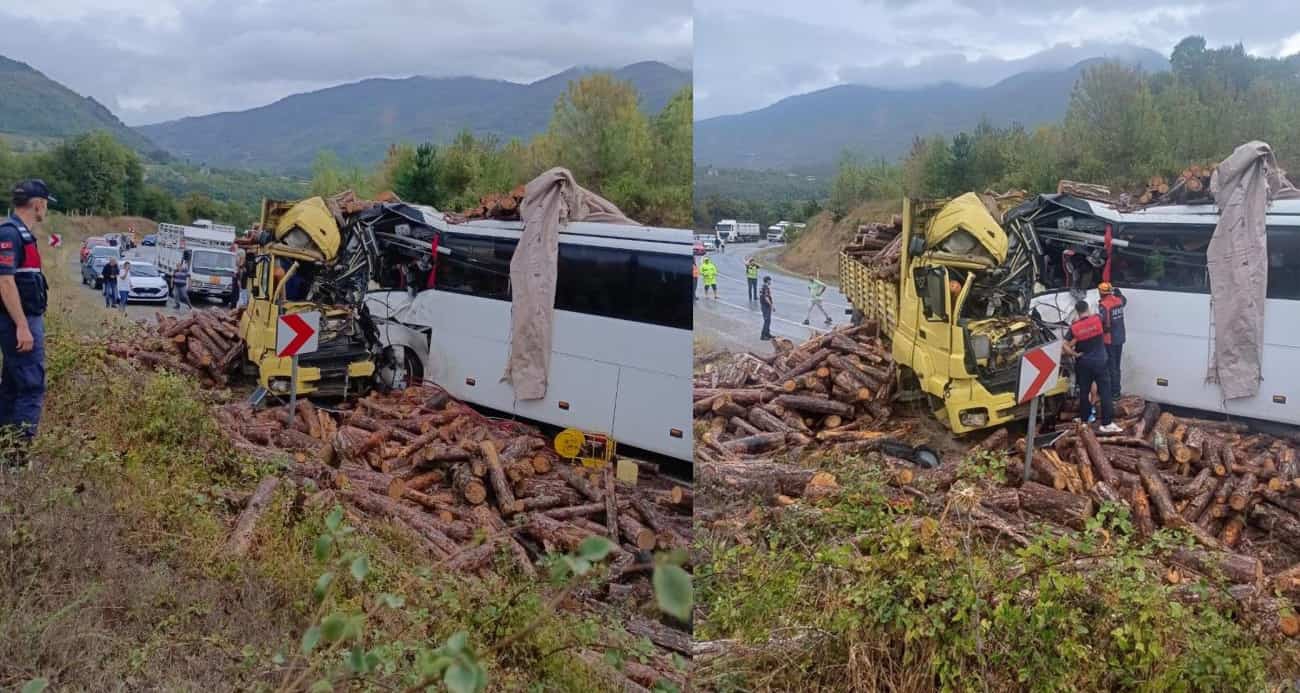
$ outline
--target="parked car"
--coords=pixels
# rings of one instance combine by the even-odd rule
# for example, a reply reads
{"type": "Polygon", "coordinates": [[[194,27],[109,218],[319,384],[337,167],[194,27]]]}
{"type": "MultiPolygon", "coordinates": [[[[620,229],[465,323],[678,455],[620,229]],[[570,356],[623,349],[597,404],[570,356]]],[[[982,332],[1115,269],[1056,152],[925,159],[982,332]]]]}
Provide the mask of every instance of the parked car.
{"type": "MultiPolygon", "coordinates": [[[[152,301],[165,302],[169,295],[168,285],[154,265],[142,261],[130,260],[130,269],[127,281],[128,301],[152,301]]],[[[121,278],[119,279],[119,293],[123,287],[121,278]]]]}
{"type": "Polygon", "coordinates": [[[141,241],[141,246],[146,247],[152,247],[156,246],[157,238],[156,234],[150,234],[143,237],[141,241]]]}
{"type": "Polygon", "coordinates": [[[91,249],[98,246],[108,246],[106,238],[99,236],[94,237],[89,237],[83,241],[80,250],[80,261],[83,265],[87,260],[91,249]]]}
{"type": "Polygon", "coordinates": [[[118,247],[108,246],[97,246],[90,249],[87,260],[82,265],[82,284],[90,285],[99,290],[102,285],[101,277],[103,268],[107,264],[110,257],[116,259],[121,263],[121,255],[118,247]]]}

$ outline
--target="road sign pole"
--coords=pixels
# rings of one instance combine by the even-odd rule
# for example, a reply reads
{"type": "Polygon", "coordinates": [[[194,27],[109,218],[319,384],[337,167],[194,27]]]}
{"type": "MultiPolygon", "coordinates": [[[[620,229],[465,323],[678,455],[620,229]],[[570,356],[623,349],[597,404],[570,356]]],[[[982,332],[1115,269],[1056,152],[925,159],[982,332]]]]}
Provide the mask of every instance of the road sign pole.
{"type": "Polygon", "coordinates": [[[290,385],[291,389],[290,400],[290,414],[296,413],[296,395],[298,383],[298,355],[291,356],[291,381],[290,385]]]}
{"type": "Polygon", "coordinates": [[[1030,480],[1032,455],[1035,449],[1035,443],[1037,432],[1037,417],[1040,397],[1035,396],[1031,399],[1030,403],[1025,455],[1024,470],[1022,482],[1030,480]]]}

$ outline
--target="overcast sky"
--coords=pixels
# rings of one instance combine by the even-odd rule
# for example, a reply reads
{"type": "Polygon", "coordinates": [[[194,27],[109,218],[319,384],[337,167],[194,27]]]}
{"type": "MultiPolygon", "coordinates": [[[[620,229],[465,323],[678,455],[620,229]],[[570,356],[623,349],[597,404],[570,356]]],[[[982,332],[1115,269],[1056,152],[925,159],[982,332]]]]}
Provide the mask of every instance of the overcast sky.
{"type": "Polygon", "coordinates": [[[644,60],[657,60],[690,69],[693,25],[691,0],[541,0],[348,0],[53,0],[38,3],[0,0],[0,54],[29,64],[72,89],[101,101],[130,125],[263,105],[289,94],[376,76],[477,76],[529,82],[577,65],[616,67],[644,60]]]}
{"type": "Polygon", "coordinates": [[[1093,0],[1086,4],[1064,0],[813,0],[809,3],[763,0],[695,0],[695,115],[697,119],[757,109],[785,97],[843,83],[898,87],[952,81],[983,86],[1028,68],[1061,68],[1097,54],[1112,55],[1125,44],[1150,48],[1165,56],[1180,39],[1193,33],[1205,36],[1211,46],[1241,41],[1250,53],[1272,56],[1300,52],[1300,3],[1290,0],[1093,0]]]}

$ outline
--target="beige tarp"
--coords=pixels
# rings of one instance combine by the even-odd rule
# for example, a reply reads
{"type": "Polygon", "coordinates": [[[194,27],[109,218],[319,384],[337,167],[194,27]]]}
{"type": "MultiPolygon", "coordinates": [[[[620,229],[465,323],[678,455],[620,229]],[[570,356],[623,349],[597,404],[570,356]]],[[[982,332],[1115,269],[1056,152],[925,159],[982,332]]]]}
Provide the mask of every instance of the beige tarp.
{"type": "Polygon", "coordinates": [[[1210,188],[1220,212],[1220,217],[1207,251],[1211,296],[1212,346],[1207,380],[1220,383],[1224,400],[1255,396],[1260,389],[1264,318],[1268,265],[1265,220],[1268,205],[1273,199],[1300,199],[1300,194],[1277,165],[1270,148],[1265,142],[1253,141],[1240,146],[1214,170],[1210,188]]]}
{"type": "Polygon", "coordinates": [[[534,400],[545,398],[551,350],[559,236],[562,226],[572,221],[587,221],[635,225],[615,205],[580,186],[567,169],[557,167],[549,170],[527,184],[521,208],[524,231],[510,263],[512,302],[511,327],[511,351],[502,381],[512,383],[517,400],[534,400]]]}

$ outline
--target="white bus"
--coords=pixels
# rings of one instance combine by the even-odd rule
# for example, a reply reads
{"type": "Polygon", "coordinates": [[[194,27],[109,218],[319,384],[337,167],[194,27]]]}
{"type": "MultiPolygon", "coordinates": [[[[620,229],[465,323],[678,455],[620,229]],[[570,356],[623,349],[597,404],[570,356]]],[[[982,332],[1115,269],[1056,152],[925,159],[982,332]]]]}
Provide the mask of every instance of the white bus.
{"type": "Polygon", "coordinates": [[[1165,205],[1124,213],[1106,204],[1065,196],[1044,196],[1033,220],[1043,252],[1042,285],[1033,303],[1044,320],[1066,323],[1074,317],[1073,303],[1081,296],[1096,307],[1107,226],[1112,233],[1111,282],[1128,299],[1125,311],[1126,342],[1122,354],[1122,391],[1162,403],[1300,426],[1300,201],[1275,201],[1267,213],[1268,278],[1264,323],[1261,388],[1255,397],[1223,401],[1219,385],[1205,381],[1211,352],[1211,316],[1206,250],[1219,217],[1215,205],[1165,205]]]}
{"type": "Polygon", "coordinates": [[[431,289],[420,291],[371,291],[366,305],[378,324],[384,346],[404,355],[396,372],[380,375],[400,381],[408,378],[436,383],[461,400],[556,426],[609,434],[620,443],[683,460],[692,459],[692,265],[694,236],[686,230],[578,222],[567,224],[560,236],[551,361],[546,398],[534,401],[516,401],[512,386],[501,381],[510,349],[511,307],[509,264],[522,231],[522,223],[486,220],[447,225],[435,210],[421,208],[429,225],[438,230],[437,250],[431,289]]]}

